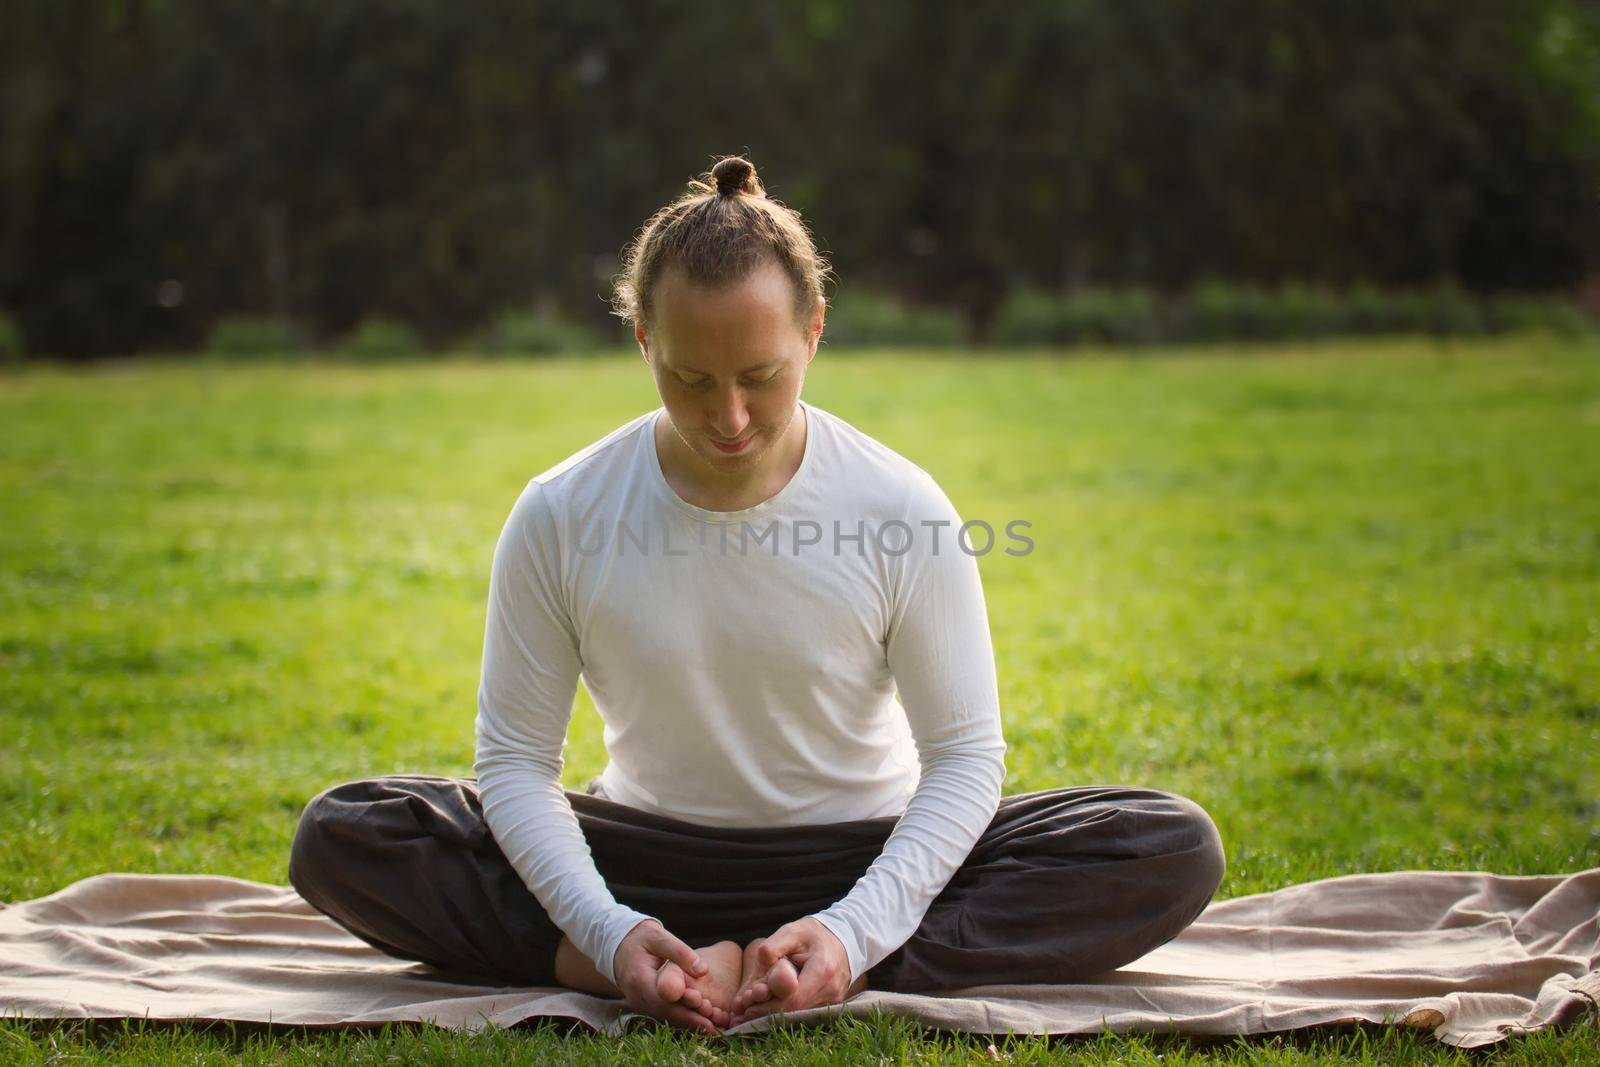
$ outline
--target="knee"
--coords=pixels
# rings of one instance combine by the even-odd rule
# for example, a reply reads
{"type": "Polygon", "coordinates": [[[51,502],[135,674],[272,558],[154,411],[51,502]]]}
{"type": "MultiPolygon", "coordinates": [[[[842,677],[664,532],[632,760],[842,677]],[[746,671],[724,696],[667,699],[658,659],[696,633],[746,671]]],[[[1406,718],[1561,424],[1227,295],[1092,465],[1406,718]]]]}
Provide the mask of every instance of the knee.
{"type": "Polygon", "coordinates": [[[331,787],[314,796],[303,809],[290,848],[288,871],[289,883],[304,897],[312,901],[318,894],[318,889],[339,866],[337,861],[350,847],[351,829],[359,818],[361,808],[366,802],[370,783],[363,781],[354,781],[331,787]]]}
{"type": "Polygon", "coordinates": [[[1175,858],[1181,862],[1185,878],[1185,886],[1196,914],[1207,905],[1220,887],[1226,869],[1225,854],[1220,834],[1212,818],[1200,805],[1185,797],[1168,794],[1179,833],[1175,839],[1175,858]]]}

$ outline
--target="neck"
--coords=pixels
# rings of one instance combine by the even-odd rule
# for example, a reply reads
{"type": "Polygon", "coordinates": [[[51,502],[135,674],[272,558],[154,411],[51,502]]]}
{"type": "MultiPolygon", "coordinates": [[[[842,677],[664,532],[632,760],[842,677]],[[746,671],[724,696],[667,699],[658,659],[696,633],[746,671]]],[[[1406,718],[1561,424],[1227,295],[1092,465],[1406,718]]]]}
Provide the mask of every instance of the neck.
{"type": "Polygon", "coordinates": [[[804,456],[808,427],[803,407],[798,404],[783,436],[757,468],[724,474],[713,470],[681,440],[668,417],[658,417],[655,426],[655,439],[663,473],[672,489],[683,499],[696,506],[714,511],[735,511],[753,507],[776,495],[795,475],[804,456]]]}

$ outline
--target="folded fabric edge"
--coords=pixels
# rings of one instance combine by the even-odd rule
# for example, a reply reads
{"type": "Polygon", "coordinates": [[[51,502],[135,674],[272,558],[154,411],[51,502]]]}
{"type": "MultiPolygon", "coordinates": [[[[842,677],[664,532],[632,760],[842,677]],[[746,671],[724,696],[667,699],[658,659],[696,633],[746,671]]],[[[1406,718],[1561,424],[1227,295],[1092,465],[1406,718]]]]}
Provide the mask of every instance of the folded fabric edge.
{"type": "MultiPolygon", "coordinates": [[[[1357,1025],[1394,1026],[1427,1031],[1441,1043],[1465,1049],[1484,1048],[1510,1039],[1554,1029],[1571,1029],[1600,1004],[1600,971],[1581,981],[1592,983],[1588,990],[1564,1003],[1551,1017],[1529,1026],[1504,1025],[1495,1030],[1449,1030],[1449,1019],[1436,1008],[1421,1005],[1398,1017],[1372,1017],[1352,1015],[1302,1024],[1245,1031],[1185,1029],[1202,1019],[1170,1020],[1165,1024],[1140,1021],[1120,1026],[1045,1028],[1027,1031],[952,1025],[946,1020],[932,1019],[917,1009],[885,1009],[881,1003],[853,1001],[753,1020],[726,1032],[727,1036],[750,1036],[790,1025],[798,1029],[815,1028],[840,1016],[863,1017],[879,1012],[910,1017],[931,1031],[989,1036],[1063,1037],[1096,1035],[1108,1031],[1118,1035],[1181,1036],[1221,1041],[1237,1037],[1262,1038],[1282,1034],[1357,1025]]],[[[650,1017],[629,1013],[620,1021],[628,1028],[651,1025],[650,1017]]]]}
{"type": "Polygon", "coordinates": [[[579,1014],[557,1011],[532,1013],[502,1023],[482,1016],[463,1025],[455,1026],[430,1019],[357,1019],[329,1022],[288,1022],[216,1015],[196,1016],[86,1012],[70,1015],[60,1012],[34,1013],[24,1009],[0,1011],[0,1021],[115,1022],[145,1022],[166,1027],[193,1026],[201,1028],[230,1025],[254,1029],[293,1031],[377,1031],[387,1027],[426,1027],[476,1034],[491,1028],[509,1029],[513,1027],[531,1026],[547,1020],[574,1023],[595,1034],[612,1032],[579,1014]]]}

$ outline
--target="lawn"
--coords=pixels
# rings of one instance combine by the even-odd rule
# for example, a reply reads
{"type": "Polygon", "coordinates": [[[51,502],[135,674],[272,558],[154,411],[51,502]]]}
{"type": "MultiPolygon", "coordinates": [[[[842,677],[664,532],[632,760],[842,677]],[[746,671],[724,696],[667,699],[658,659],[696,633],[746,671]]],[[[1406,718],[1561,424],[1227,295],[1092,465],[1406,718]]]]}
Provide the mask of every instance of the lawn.
{"type": "MultiPolygon", "coordinates": [[[[804,394],[928,469],[967,518],[1031,522],[1032,553],[982,557],[1009,749],[1007,792],[1102,781],[1148,785],[1192,796],[1214,814],[1228,850],[1224,898],[1331,875],[1416,867],[1545,874],[1600,866],[1600,345],[1528,337],[1472,343],[1405,340],[1140,355],[855,354],[823,348],[804,394]]],[[[287,847],[303,802],[330,783],[387,772],[468,774],[490,550],[513,501],[528,479],[658,401],[643,364],[624,356],[533,362],[457,360],[385,365],[131,361],[0,375],[0,887],[0,901],[39,896],[99,871],[209,872],[285,884],[287,847]]],[[[992,1062],[981,1042],[935,1041],[888,1020],[711,1046],[673,1034],[565,1038],[549,1027],[473,1038],[410,1029],[364,1036],[0,1022],[0,1060],[506,1062],[992,1062]]],[[[1171,1063],[1480,1062],[1414,1034],[1377,1028],[1284,1040],[1208,1044],[1119,1038],[1000,1044],[1008,1062],[1171,1063]]],[[[1600,1061],[1600,1029],[1502,1045],[1496,1062],[1600,1061]]],[[[580,688],[566,780],[578,788],[604,764],[598,721],[580,688]]]]}

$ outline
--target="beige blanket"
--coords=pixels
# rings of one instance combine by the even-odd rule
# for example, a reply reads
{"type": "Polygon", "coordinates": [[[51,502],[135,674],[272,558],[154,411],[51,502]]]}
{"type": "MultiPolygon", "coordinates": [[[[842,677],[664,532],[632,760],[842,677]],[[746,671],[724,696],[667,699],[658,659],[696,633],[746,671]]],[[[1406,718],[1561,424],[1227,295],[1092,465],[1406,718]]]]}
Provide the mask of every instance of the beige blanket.
{"type": "MultiPolygon", "coordinates": [[[[795,1013],[789,1020],[806,1024],[883,1009],[934,1027],[982,1033],[1178,1032],[1213,1035],[1257,1034],[1335,1022],[1388,1020],[1429,1029],[1444,1042],[1468,1047],[1492,1044],[1508,1034],[1591,1019],[1600,993],[1600,876],[1600,868],[1572,875],[1523,877],[1417,871],[1334,878],[1214,904],[1181,937],[1099,981],[1059,986],[984,986],[925,996],[867,990],[844,1005],[795,1013]]],[[[52,895],[0,909],[0,1015],[35,1017],[250,1021],[321,1026],[367,1026],[404,1019],[475,1031],[541,1017],[565,1017],[609,1033],[646,1020],[624,1011],[621,1002],[563,990],[469,985],[378,953],[317,913],[290,889],[223,877],[108,874],[83,880],[52,895]]],[[[773,1023],[758,1019],[729,1033],[762,1030],[773,1023]]]]}

